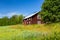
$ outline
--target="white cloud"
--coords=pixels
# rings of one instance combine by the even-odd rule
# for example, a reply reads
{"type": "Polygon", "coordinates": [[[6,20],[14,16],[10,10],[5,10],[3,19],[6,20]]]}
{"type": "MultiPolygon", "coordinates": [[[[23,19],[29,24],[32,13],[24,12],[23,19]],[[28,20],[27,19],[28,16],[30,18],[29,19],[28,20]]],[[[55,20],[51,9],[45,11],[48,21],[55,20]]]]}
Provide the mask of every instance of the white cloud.
{"type": "Polygon", "coordinates": [[[14,15],[19,15],[23,13],[13,12],[9,12],[11,13],[4,14],[0,13],[0,18],[6,16],[10,17],[14,15]]]}
{"type": "Polygon", "coordinates": [[[6,16],[10,17],[14,15],[20,15],[22,13],[13,12],[12,13],[8,13],[6,16]]]}

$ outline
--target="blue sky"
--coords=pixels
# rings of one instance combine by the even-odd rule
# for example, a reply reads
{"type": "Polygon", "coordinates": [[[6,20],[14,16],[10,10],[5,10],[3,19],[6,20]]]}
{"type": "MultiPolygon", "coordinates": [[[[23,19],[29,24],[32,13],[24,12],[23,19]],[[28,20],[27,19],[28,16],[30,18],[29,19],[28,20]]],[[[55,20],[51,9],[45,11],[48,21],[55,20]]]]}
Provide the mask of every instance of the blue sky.
{"type": "Polygon", "coordinates": [[[12,15],[16,15],[23,14],[24,16],[32,14],[34,12],[42,10],[41,9],[42,3],[43,5],[44,0],[0,0],[0,17],[6,16],[11,17],[12,15]]]}

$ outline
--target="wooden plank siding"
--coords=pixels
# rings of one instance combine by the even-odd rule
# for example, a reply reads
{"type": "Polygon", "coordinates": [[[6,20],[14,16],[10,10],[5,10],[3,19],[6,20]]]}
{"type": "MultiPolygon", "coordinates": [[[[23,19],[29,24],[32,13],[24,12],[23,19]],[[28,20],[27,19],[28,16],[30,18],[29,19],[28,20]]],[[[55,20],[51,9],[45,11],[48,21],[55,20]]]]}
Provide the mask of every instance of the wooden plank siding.
{"type": "Polygon", "coordinates": [[[38,20],[38,16],[39,14],[38,13],[30,17],[23,20],[23,24],[28,24],[26,25],[31,24],[38,24],[40,21],[40,24],[43,23],[40,17],[38,20]]]}

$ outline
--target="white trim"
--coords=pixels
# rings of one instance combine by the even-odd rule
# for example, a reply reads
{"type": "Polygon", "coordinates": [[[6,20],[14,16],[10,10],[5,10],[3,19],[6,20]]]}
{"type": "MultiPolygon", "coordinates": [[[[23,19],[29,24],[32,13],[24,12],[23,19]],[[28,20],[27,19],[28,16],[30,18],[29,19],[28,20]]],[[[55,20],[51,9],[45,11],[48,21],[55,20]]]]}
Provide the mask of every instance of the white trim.
{"type": "Polygon", "coordinates": [[[38,13],[38,12],[35,13],[25,17],[24,19],[26,19],[33,16],[34,15],[38,13]]]}

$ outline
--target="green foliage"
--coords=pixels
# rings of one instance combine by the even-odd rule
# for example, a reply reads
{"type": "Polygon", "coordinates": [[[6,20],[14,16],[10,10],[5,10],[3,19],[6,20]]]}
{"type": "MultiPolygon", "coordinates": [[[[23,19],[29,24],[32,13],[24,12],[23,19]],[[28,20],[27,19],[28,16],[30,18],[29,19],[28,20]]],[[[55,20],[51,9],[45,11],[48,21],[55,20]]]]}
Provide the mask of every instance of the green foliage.
{"type": "Polygon", "coordinates": [[[60,20],[60,0],[45,0],[42,6],[42,10],[41,13],[42,11],[41,15],[44,22],[46,23],[59,22],[60,20]]]}
{"type": "Polygon", "coordinates": [[[12,25],[17,24],[22,24],[23,19],[23,15],[13,15],[13,16],[9,18],[6,16],[2,18],[0,18],[0,26],[12,25]]]}

